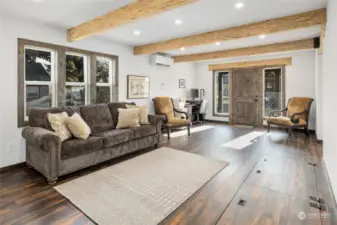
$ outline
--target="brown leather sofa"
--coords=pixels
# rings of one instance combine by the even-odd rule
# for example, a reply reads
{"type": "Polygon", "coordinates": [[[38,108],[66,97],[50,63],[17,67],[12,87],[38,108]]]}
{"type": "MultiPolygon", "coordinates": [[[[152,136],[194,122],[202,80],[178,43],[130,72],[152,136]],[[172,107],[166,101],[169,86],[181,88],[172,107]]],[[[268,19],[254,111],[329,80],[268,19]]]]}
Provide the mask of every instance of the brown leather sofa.
{"type": "Polygon", "coordinates": [[[110,103],[108,104],[102,104],[82,106],[75,106],[52,108],[32,108],[29,113],[29,126],[23,129],[22,134],[26,141],[26,163],[44,175],[50,184],[56,184],[58,177],[90,166],[142,149],[150,147],[155,147],[159,144],[161,133],[161,124],[162,118],[154,115],[147,116],[151,125],[143,125],[128,129],[115,129],[118,122],[118,108],[126,108],[125,103],[110,103]],[[58,113],[66,111],[70,117],[75,112],[81,115],[81,116],[89,126],[92,132],[88,139],[84,140],[75,138],[67,140],[61,143],[60,138],[51,130],[50,125],[46,117],[47,113],[58,113]]]}

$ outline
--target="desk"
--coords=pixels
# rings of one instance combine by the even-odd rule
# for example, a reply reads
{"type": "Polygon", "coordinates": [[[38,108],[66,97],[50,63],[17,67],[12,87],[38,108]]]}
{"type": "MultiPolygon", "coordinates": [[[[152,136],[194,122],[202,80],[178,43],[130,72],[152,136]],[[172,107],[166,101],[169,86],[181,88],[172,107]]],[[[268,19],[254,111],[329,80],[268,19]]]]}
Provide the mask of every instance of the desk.
{"type": "MultiPolygon", "coordinates": [[[[197,115],[199,112],[201,104],[201,101],[195,101],[191,103],[186,103],[185,106],[186,110],[187,108],[187,113],[192,123],[195,121],[197,121],[197,115]]],[[[200,119],[200,114],[199,117],[200,119]]]]}

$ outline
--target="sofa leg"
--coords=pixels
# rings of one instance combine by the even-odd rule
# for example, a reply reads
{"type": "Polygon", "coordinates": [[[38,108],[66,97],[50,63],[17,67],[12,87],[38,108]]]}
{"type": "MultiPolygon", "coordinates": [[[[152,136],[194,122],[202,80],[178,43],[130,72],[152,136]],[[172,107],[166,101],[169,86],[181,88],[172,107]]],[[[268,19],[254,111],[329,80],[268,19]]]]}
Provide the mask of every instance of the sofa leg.
{"type": "Polygon", "coordinates": [[[34,168],[32,166],[27,163],[26,162],[26,167],[29,169],[34,168]]]}
{"type": "Polygon", "coordinates": [[[160,145],[156,144],[154,146],[155,148],[159,148],[157,147],[160,145]]]}
{"type": "Polygon", "coordinates": [[[48,178],[47,180],[49,185],[53,186],[54,185],[57,183],[57,179],[59,178],[55,177],[57,178],[48,178]]]}

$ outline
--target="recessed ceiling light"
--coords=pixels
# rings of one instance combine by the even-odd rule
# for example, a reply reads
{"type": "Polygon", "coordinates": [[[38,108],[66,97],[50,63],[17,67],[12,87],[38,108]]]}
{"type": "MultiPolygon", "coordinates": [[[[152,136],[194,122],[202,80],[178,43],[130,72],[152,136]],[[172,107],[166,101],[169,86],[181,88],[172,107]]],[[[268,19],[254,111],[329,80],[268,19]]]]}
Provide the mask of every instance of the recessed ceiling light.
{"type": "Polygon", "coordinates": [[[175,22],[176,25],[180,25],[184,22],[182,20],[178,19],[176,19],[175,22]]]}
{"type": "Polygon", "coordinates": [[[134,30],[133,34],[134,32],[134,35],[139,36],[140,35],[140,31],[138,30],[134,30]]]}
{"type": "Polygon", "coordinates": [[[185,47],[181,47],[180,50],[183,51],[185,50],[185,47]]]}
{"type": "Polygon", "coordinates": [[[244,7],[246,5],[242,2],[238,2],[235,4],[235,8],[240,9],[244,7]]]}
{"type": "Polygon", "coordinates": [[[260,35],[260,37],[259,35],[260,39],[265,39],[266,37],[266,35],[260,35]]]}
{"type": "Polygon", "coordinates": [[[214,43],[218,46],[220,46],[222,44],[219,42],[214,43]]]}

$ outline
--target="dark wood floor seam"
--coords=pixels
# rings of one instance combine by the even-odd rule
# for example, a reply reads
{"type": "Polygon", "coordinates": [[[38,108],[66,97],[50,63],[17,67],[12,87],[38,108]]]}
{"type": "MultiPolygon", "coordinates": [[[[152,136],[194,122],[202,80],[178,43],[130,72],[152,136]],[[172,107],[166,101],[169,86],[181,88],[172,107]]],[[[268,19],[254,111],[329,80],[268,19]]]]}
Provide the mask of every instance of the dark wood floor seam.
{"type": "Polygon", "coordinates": [[[257,160],[254,165],[250,171],[243,180],[241,184],[234,194],[231,199],[228,203],[220,217],[217,219],[214,225],[218,225],[217,224],[221,218],[222,216],[230,205],[231,205],[234,198],[235,198],[239,191],[242,187],[246,181],[247,179],[253,171],[253,170],[258,163],[264,156],[260,157],[262,158],[257,159],[257,160]]]}

